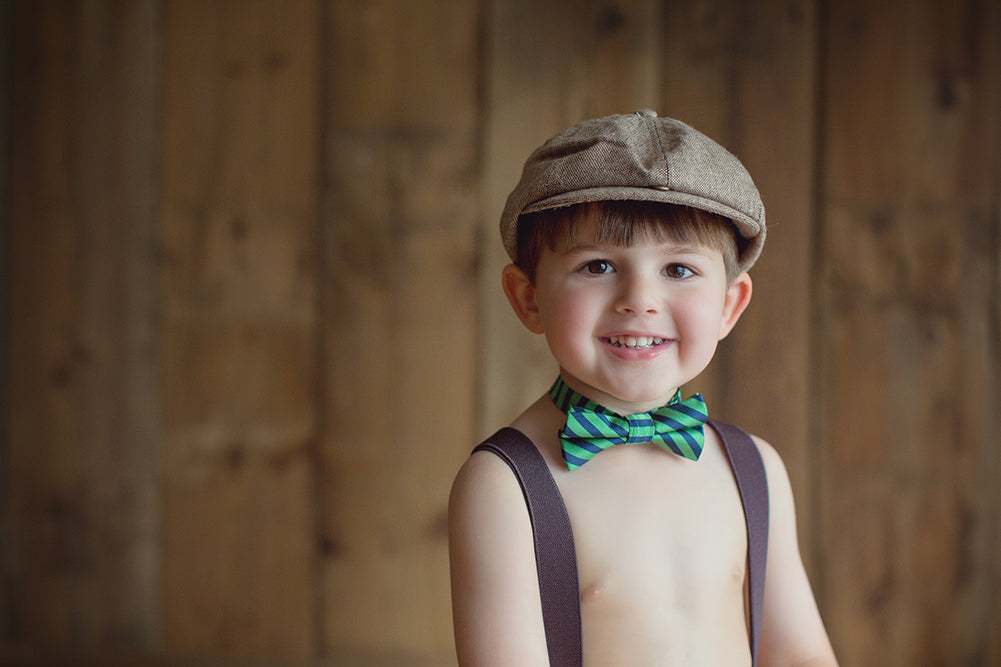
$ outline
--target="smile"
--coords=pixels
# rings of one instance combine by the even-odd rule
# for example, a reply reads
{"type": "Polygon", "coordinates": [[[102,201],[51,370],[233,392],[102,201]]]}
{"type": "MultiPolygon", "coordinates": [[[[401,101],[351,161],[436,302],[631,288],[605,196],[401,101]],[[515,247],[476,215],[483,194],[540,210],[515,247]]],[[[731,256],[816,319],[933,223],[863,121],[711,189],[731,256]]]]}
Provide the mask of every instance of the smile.
{"type": "Polygon", "coordinates": [[[642,336],[638,337],[628,336],[612,336],[605,339],[607,342],[616,347],[632,349],[640,349],[656,347],[664,343],[666,340],[658,337],[648,337],[642,336]]]}

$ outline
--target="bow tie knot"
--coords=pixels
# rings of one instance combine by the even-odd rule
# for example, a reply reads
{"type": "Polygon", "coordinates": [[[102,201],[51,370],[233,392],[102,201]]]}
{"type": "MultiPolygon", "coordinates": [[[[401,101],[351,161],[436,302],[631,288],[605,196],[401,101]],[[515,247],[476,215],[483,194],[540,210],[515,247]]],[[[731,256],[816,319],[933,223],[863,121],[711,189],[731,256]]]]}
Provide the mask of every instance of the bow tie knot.
{"type": "Polygon", "coordinates": [[[682,401],[678,392],[669,404],[647,413],[620,415],[574,392],[558,377],[549,393],[555,405],[567,414],[566,424],[559,432],[565,460],[570,471],[585,463],[598,453],[614,445],[651,442],[682,457],[695,461],[700,457],[704,443],[704,425],[708,420],[706,405],[701,395],[697,394],[682,401]]]}
{"type": "Polygon", "coordinates": [[[656,432],[654,421],[649,414],[634,414],[625,416],[627,423],[628,441],[643,442],[651,442],[656,432]]]}

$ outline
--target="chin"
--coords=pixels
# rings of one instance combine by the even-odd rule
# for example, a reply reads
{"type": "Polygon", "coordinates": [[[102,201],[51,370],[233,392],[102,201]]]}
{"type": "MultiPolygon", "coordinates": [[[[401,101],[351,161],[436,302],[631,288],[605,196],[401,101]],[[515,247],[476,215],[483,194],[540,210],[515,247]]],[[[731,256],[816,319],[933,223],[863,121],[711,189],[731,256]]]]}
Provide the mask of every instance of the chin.
{"type": "Polygon", "coordinates": [[[599,402],[605,397],[621,403],[640,404],[656,403],[661,406],[670,400],[681,383],[672,385],[673,380],[665,373],[658,373],[658,381],[651,381],[647,371],[632,379],[627,376],[611,377],[595,374],[575,374],[564,367],[561,372],[568,384],[579,392],[599,402]]]}
{"type": "Polygon", "coordinates": [[[648,386],[638,390],[635,384],[603,391],[607,395],[622,403],[641,405],[649,405],[654,404],[658,406],[666,404],[673,397],[678,386],[671,386],[661,385],[654,387],[648,386]]]}

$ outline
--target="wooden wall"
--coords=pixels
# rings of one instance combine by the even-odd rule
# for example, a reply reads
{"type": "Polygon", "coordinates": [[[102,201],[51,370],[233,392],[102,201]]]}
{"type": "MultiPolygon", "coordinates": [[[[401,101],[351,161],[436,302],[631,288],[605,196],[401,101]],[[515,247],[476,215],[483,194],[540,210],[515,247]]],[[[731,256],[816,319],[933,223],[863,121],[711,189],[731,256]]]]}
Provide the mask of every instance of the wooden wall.
{"type": "Polygon", "coordinates": [[[751,308],[698,385],[718,416],[743,424],[772,442],[786,459],[797,497],[802,548],[833,643],[844,665],[1001,665],[1001,221],[1001,8],[977,0],[844,1],[296,0],[6,0],[0,3],[0,277],[0,371],[0,662],[273,662],[368,666],[453,664],[444,512],[451,477],[476,440],[512,417],[551,381],[554,370],[542,343],[520,329],[499,292],[498,214],[528,152],[552,133],[584,117],[648,107],[687,120],[743,158],[763,193],[771,226],[751,308]]]}

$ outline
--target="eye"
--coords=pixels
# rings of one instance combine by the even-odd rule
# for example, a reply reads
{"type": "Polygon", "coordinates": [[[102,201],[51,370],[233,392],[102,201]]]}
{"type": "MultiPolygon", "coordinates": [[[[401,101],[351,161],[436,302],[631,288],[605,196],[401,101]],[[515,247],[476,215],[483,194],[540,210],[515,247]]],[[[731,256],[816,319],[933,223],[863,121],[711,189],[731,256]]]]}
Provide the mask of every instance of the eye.
{"type": "Polygon", "coordinates": [[[589,261],[580,268],[584,273],[596,275],[611,273],[613,269],[611,263],[606,260],[599,260],[601,259],[589,261]]]}
{"type": "Polygon", "coordinates": [[[670,278],[675,279],[682,280],[690,278],[695,275],[694,271],[690,268],[681,264],[669,264],[663,271],[664,275],[670,278]]]}

